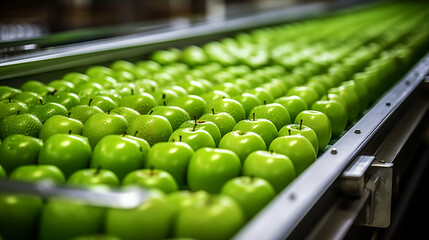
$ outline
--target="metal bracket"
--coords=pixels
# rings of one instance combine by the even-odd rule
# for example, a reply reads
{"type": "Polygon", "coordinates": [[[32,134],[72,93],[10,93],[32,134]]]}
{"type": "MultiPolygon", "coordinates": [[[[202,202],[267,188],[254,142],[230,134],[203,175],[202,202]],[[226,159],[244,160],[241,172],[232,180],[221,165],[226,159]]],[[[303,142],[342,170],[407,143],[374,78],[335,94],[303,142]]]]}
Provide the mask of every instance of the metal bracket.
{"type": "Polygon", "coordinates": [[[366,202],[361,211],[360,217],[357,221],[358,225],[385,228],[390,225],[392,191],[393,169],[393,164],[382,161],[374,161],[375,157],[373,156],[360,156],[344,171],[341,177],[340,186],[341,191],[347,196],[358,197],[368,196],[366,202]],[[369,196],[365,194],[365,192],[369,192],[369,196]]]}

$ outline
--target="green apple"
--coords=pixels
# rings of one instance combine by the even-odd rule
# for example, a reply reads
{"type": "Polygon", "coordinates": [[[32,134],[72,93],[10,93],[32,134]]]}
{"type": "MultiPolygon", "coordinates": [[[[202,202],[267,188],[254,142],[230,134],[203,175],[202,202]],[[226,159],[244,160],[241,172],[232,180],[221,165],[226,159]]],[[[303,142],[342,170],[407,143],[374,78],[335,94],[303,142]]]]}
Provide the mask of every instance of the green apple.
{"type": "Polygon", "coordinates": [[[223,91],[219,90],[214,90],[210,91],[200,95],[206,102],[209,102],[224,98],[230,98],[230,95],[223,91]]]}
{"type": "Polygon", "coordinates": [[[200,65],[208,63],[209,60],[204,50],[203,51],[200,47],[196,46],[192,45],[194,46],[189,46],[183,49],[181,56],[182,61],[186,64],[192,66],[200,65]]]}
{"type": "Polygon", "coordinates": [[[353,86],[353,88],[357,94],[359,98],[359,102],[361,103],[361,111],[364,111],[368,106],[370,102],[370,98],[368,90],[364,84],[360,82],[354,80],[350,80],[345,82],[344,82],[340,85],[346,86],[351,85],[349,86],[353,86]]]}
{"type": "Polygon", "coordinates": [[[89,81],[89,77],[86,75],[81,73],[75,72],[71,72],[66,74],[61,78],[64,80],[68,81],[72,83],[76,86],[89,81]]]}
{"type": "Polygon", "coordinates": [[[231,239],[236,232],[245,224],[245,217],[240,205],[228,196],[221,194],[218,195],[208,196],[207,198],[199,199],[193,204],[180,210],[174,221],[173,230],[173,237],[178,238],[205,239],[209,240],[214,239],[231,239]]]}
{"type": "Polygon", "coordinates": [[[204,94],[208,89],[201,83],[195,80],[182,80],[184,81],[179,81],[177,84],[182,87],[191,95],[199,95],[197,96],[204,94]]]}
{"type": "Polygon", "coordinates": [[[314,110],[324,113],[329,119],[332,129],[332,135],[335,137],[339,136],[344,130],[346,128],[347,124],[347,113],[345,107],[339,102],[335,100],[319,100],[321,101],[316,101],[313,105],[311,109],[314,110]]]}
{"type": "Polygon", "coordinates": [[[183,109],[179,107],[173,106],[157,106],[153,108],[152,107],[151,111],[151,115],[159,115],[164,117],[167,118],[170,123],[172,127],[173,132],[174,131],[180,127],[182,123],[186,122],[186,121],[190,120],[190,117],[188,113],[183,109]]]}
{"type": "Polygon", "coordinates": [[[234,126],[233,130],[235,131],[237,130],[253,132],[261,136],[267,146],[276,138],[278,133],[276,128],[274,124],[270,121],[266,119],[257,119],[252,116],[252,118],[247,120],[243,120],[239,122],[234,126]]]}
{"type": "Polygon", "coordinates": [[[68,110],[62,105],[61,105],[57,103],[50,102],[40,105],[35,105],[29,109],[29,113],[34,115],[43,123],[44,123],[52,116],[57,115],[68,116],[68,110]]]}
{"type": "Polygon", "coordinates": [[[93,149],[96,145],[104,136],[112,134],[123,134],[127,130],[128,124],[127,120],[123,116],[119,115],[110,114],[104,113],[96,113],[89,117],[86,121],[82,130],[82,136],[87,137],[90,144],[93,149]]]}
{"type": "Polygon", "coordinates": [[[162,191],[167,194],[178,190],[177,184],[172,175],[166,171],[157,169],[154,169],[152,165],[150,169],[141,169],[133,171],[127,174],[124,178],[122,184],[123,186],[127,186],[132,185],[144,188],[145,189],[157,189],[162,191]]]}
{"type": "Polygon", "coordinates": [[[354,86],[349,85],[345,86],[340,86],[336,88],[332,88],[327,92],[332,93],[339,95],[344,100],[347,113],[348,124],[349,123],[353,122],[358,116],[362,107],[359,101],[359,98],[353,87],[354,86]]]}
{"type": "Polygon", "coordinates": [[[70,118],[76,119],[84,123],[86,122],[88,118],[90,118],[93,114],[98,113],[103,113],[103,109],[102,111],[99,107],[87,105],[79,105],[71,108],[69,112],[70,112],[70,118]]]}
{"type": "Polygon", "coordinates": [[[43,124],[39,134],[39,138],[43,140],[46,140],[51,136],[57,133],[69,133],[69,132],[77,135],[81,135],[84,125],[81,121],[60,115],[55,115],[51,117],[43,124]]]}
{"type": "Polygon", "coordinates": [[[272,104],[261,105],[254,107],[249,114],[249,118],[264,119],[270,120],[276,127],[278,131],[279,130],[284,126],[292,122],[289,114],[286,108],[282,105],[278,103],[270,103],[272,104]]]}
{"type": "Polygon", "coordinates": [[[186,186],[186,174],[189,161],[192,156],[194,152],[192,148],[188,144],[181,142],[161,142],[156,144],[148,151],[147,158],[145,165],[145,168],[155,167],[154,168],[166,171],[172,175],[179,186],[186,186]]]}
{"type": "Polygon", "coordinates": [[[227,82],[219,84],[214,87],[214,90],[218,90],[222,91],[226,93],[230,96],[232,97],[238,95],[242,93],[243,91],[240,87],[233,83],[227,82]]]}
{"type": "Polygon", "coordinates": [[[39,239],[53,240],[60,239],[70,239],[81,235],[94,234],[101,232],[103,228],[104,218],[106,210],[98,207],[88,206],[81,202],[73,201],[68,201],[64,199],[50,199],[44,206],[40,217],[39,234],[39,239]]]}
{"type": "Polygon", "coordinates": [[[280,192],[295,179],[296,175],[295,167],[289,157],[285,156],[286,155],[276,153],[272,151],[255,151],[248,156],[244,162],[242,172],[242,176],[248,176],[260,178],[267,180],[272,186],[275,190],[277,194],[280,192]]]}
{"type": "Polygon", "coordinates": [[[154,107],[158,105],[154,97],[148,93],[141,93],[132,95],[126,96],[124,96],[119,102],[119,106],[122,107],[127,107],[131,108],[135,110],[141,114],[146,114],[154,107]]]}
{"type": "Polygon", "coordinates": [[[169,194],[168,193],[167,199],[174,212],[174,215],[176,215],[184,208],[189,207],[193,205],[199,203],[197,202],[206,199],[211,195],[205,191],[196,191],[192,192],[188,190],[182,190],[180,191],[173,192],[169,194]]]}
{"type": "Polygon", "coordinates": [[[236,122],[238,122],[244,119],[245,119],[245,111],[242,105],[237,101],[233,99],[225,98],[223,99],[219,99],[215,101],[211,102],[207,104],[206,113],[212,112],[213,111],[217,113],[220,112],[225,112],[229,114],[233,117],[236,122]]]}
{"type": "Polygon", "coordinates": [[[22,92],[20,89],[15,88],[7,86],[0,86],[0,100],[4,100],[10,98],[11,98],[15,95],[22,92]]]}
{"type": "Polygon", "coordinates": [[[65,183],[65,177],[63,173],[57,166],[51,165],[41,165],[35,164],[37,165],[29,165],[21,166],[12,171],[9,177],[10,180],[22,181],[29,182],[46,181],[50,181],[54,183],[59,183],[57,184],[65,183]]]}
{"type": "Polygon", "coordinates": [[[302,111],[307,110],[308,110],[308,108],[307,104],[301,97],[297,96],[285,96],[287,97],[282,97],[275,100],[274,102],[283,105],[287,110],[290,116],[291,120],[291,122],[295,121],[296,116],[302,111]]]}
{"type": "Polygon", "coordinates": [[[253,94],[263,103],[265,103],[265,104],[274,102],[275,98],[274,97],[269,91],[270,90],[261,87],[257,87],[253,89],[252,89],[246,92],[253,94]]]}
{"type": "MultiPolygon", "coordinates": [[[[105,89],[107,89],[116,87],[118,85],[118,81],[114,78],[111,76],[94,76],[96,77],[91,77],[91,80],[89,81],[94,82],[99,84],[105,89]]],[[[117,72],[115,72],[114,71],[113,76],[117,75],[117,72]]]]}
{"type": "Polygon", "coordinates": [[[223,149],[227,149],[232,151],[237,154],[241,161],[243,163],[247,156],[251,153],[258,150],[267,150],[266,145],[262,137],[255,133],[241,130],[232,131],[224,135],[221,140],[219,144],[219,148],[223,149]]]}
{"type": "Polygon", "coordinates": [[[81,105],[95,106],[100,108],[103,112],[108,112],[118,106],[117,105],[111,98],[107,96],[97,95],[90,95],[81,99],[81,105]]]}
{"type": "Polygon", "coordinates": [[[149,190],[149,199],[145,201],[139,206],[137,208],[128,210],[120,209],[112,209],[108,210],[105,219],[105,224],[104,228],[106,233],[116,236],[122,239],[136,240],[153,239],[166,239],[169,235],[172,226],[173,214],[173,209],[168,202],[165,195],[161,192],[156,190],[149,190]]]}
{"type": "Polygon", "coordinates": [[[27,91],[34,92],[33,90],[38,88],[41,87],[45,86],[45,84],[39,81],[35,80],[28,80],[30,81],[26,81],[21,85],[20,89],[23,91],[27,91]]]}
{"type": "Polygon", "coordinates": [[[79,85],[74,89],[74,93],[76,93],[81,99],[91,95],[96,94],[101,91],[103,90],[103,88],[100,84],[95,82],[90,81],[79,85]]]}
{"type": "Polygon", "coordinates": [[[180,96],[174,90],[165,88],[164,88],[152,93],[153,96],[156,100],[158,105],[168,105],[169,102],[174,99],[180,96]]]}
{"type": "Polygon", "coordinates": [[[197,118],[201,117],[204,113],[204,111],[207,105],[206,101],[202,98],[198,96],[194,95],[184,95],[186,96],[181,96],[175,99],[171,100],[168,104],[170,106],[176,106],[181,108],[188,112],[189,116],[192,118],[195,116],[197,118]]]}
{"type": "Polygon", "coordinates": [[[126,131],[130,135],[142,138],[148,142],[151,146],[158,142],[164,142],[168,140],[173,131],[170,123],[167,118],[157,115],[140,115],[135,118],[129,125],[126,131]]]}
{"type": "Polygon", "coordinates": [[[94,186],[112,186],[114,187],[119,186],[119,180],[114,172],[106,169],[102,169],[100,167],[95,169],[82,169],[75,172],[68,178],[67,183],[68,184],[76,186],[83,186],[87,187],[94,186]]]}
{"type": "Polygon", "coordinates": [[[173,63],[178,61],[180,57],[181,51],[177,49],[173,48],[165,50],[158,50],[153,53],[150,58],[154,61],[162,65],[165,65],[173,63]]]}
{"type": "Polygon", "coordinates": [[[211,134],[205,130],[201,129],[196,129],[196,125],[195,124],[193,128],[180,128],[173,132],[167,141],[172,142],[183,142],[187,144],[194,150],[205,147],[216,147],[216,144],[211,134]]]}
{"type": "Polygon", "coordinates": [[[1,142],[0,149],[0,163],[8,173],[10,173],[19,166],[33,164],[35,163],[38,157],[39,152],[43,144],[43,141],[34,137],[16,134],[7,137],[1,142]]]}
{"type": "Polygon", "coordinates": [[[113,70],[109,68],[104,66],[99,66],[99,65],[97,66],[92,66],[87,69],[85,73],[89,78],[91,78],[101,76],[112,76],[113,74],[113,70]]]}
{"type": "Polygon", "coordinates": [[[316,152],[314,150],[313,146],[308,139],[300,135],[291,135],[289,136],[285,136],[279,137],[274,140],[269,147],[269,150],[279,154],[283,154],[290,158],[294,166],[297,175],[299,175],[316,160],[317,156],[316,152]]]}
{"type": "Polygon", "coordinates": [[[114,61],[110,66],[111,69],[116,71],[118,70],[122,70],[132,72],[134,70],[135,66],[132,62],[127,61],[123,60],[116,60],[118,61],[114,61]]]}
{"type": "Polygon", "coordinates": [[[80,104],[80,98],[75,93],[67,92],[56,92],[55,94],[51,94],[47,96],[45,98],[47,102],[52,102],[57,103],[64,106],[67,109],[71,109],[71,108],[80,104]]]}
{"type": "Polygon", "coordinates": [[[16,115],[18,113],[26,113],[30,110],[29,109],[26,104],[17,100],[12,100],[10,97],[9,99],[1,100],[0,103],[0,121],[7,117],[8,116],[12,115],[16,115]]]}
{"type": "Polygon", "coordinates": [[[0,179],[6,179],[7,178],[7,174],[3,167],[0,165],[0,179]]]}
{"type": "Polygon", "coordinates": [[[82,136],[71,134],[60,134],[62,133],[53,135],[46,140],[43,145],[39,153],[38,159],[38,163],[41,164],[55,165],[63,172],[66,177],[70,176],[74,172],[80,169],[87,168],[90,160],[92,151],[89,143],[87,138],[82,136]]]}
{"type": "Polygon", "coordinates": [[[188,165],[187,180],[189,188],[193,191],[200,190],[204,190],[210,193],[219,193],[223,184],[227,182],[229,179],[239,176],[241,169],[241,163],[239,157],[234,152],[225,149],[207,148],[201,148],[194,153],[188,165]]]}
{"type": "Polygon", "coordinates": [[[28,91],[24,91],[26,92],[18,93],[11,98],[19,101],[25,103],[27,107],[31,108],[32,106],[40,104],[40,100],[43,98],[38,94],[33,92],[28,91]]]}
{"type": "Polygon", "coordinates": [[[37,235],[38,225],[40,213],[42,209],[43,203],[40,197],[26,195],[10,194],[0,193],[0,233],[4,239],[30,239],[37,235]]]}
{"type": "Polygon", "coordinates": [[[222,187],[221,193],[230,197],[240,204],[247,219],[250,219],[254,216],[266,205],[275,197],[276,193],[274,189],[268,181],[262,178],[245,176],[241,176],[230,180],[222,187]]]}
{"type": "Polygon", "coordinates": [[[58,92],[68,92],[72,91],[75,87],[76,86],[72,83],[66,80],[54,80],[50,82],[49,81],[48,86],[55,88],[58,92]]]}
{"type": "Polygon", "coordinates": [[[205,130],[212,136],[215,143],[215,146],[218,146],[219,142],[221,138],[221,134],[219,129],[217,125],[211,121],[199,120],[193,119],[195,120],[190,120],[183,122],[180,126],[180,128],[194,128],[195,126],[195,130],[196,130],[200,129],[205,130]]]}
{"type": "Polygon", "coordinates": [[[326,114],[323,113],[318,111],[312,110],[305,110],[298,114],[298,115],[295,120],[296,125],[297,124],[301,124],[300,123],[302,119],[302,124],[307,126],[314,130],[317,136],[319,144],[319,150],[323,149],[328,145],[332,135],[332,129],[330,121],[326,114]]]}
{"type": "Polygon", "coordinates": [[[287,96],[297,96],[301,98],[306,102],[307,106],[312,106],[313,103],[318,100],[319,96],[316,91],[312,88],[308,86],[299,86],[291,88],[287,93],[287,96]]]}
{"type": "Polygon", "coordinates": [[[151,147],[149,143],[145,140],[142,138],[137,137],[130,135],[126,135],[123,137],[136,141],[139,145],[139,149],[142,155],[142,162],[141,166],[144,166],[147,158],[148,153],[151,147]]]}
{"type": "Polygon", "coordinates": [[[220,131],[221,135],[222,136],[231,131],[234,127],[236,123],[235,119],[229,114],[225,112],[221,112],[217,113],[214,112],[213,108],[211,113],[207,113],[200,117],[199,121],[210,121],[216,124],[220,131]]]}
{"type": "Polygon", "coordinates": [[[90,168],[96,168],[100,167],[104,169],[110,170],[116,174],[119,179],[123,179],[127,174],[133,171],[142,167],[142,154],[140,150],[140,145],[135,141],[125,137],[121,135],[106,135],[98,142],[94,149],[90,162],[90,168]]]}
{"type": "Polygon", "coordinates": [[[302,120],[299,124],[289,124],[280,129],[278,136],[279,136],[300,135],[305,137],[310,141],[314,148],[314,151],[317,153],[319,150],[318,144],[319,144],[318,140],[317,135],[313,129],[302,124],[302,120]]]}
{"type": "Polygon", "coordinates": [[[110,114],[120,115],[124,116],[125,119],[129,122],[130,122],[136,117],[140,115],[136,110],[126,107],[116,107],[110,111],[110,114]]]}
{"type": "Polygon", "coordinates": [[[309,82],[303,86],[308,86],[314,89],[317,93],[319,98],[324,95],[325,95],[327,90],[323,84],[315,81],[311,82],[309,82]]]}
{"type": "Polygon", "coordinates": [[[245,115],[248,116],[253,108],[255,107],[263,104],[263,102],[261,102],[259,98],[257,98],[254,94],[248,93],[243,93],[239,95],[233,97],[233,99],[237,100],[238,102],[242,104],[242,105],[245,110],[245,115]]]}
{"type": "Polygon", "coordinates": [[[5,139],[8,135],[19,134],[26,135],[36,137],[38,137],[40,130],[43,125],[41,121],[34,115],[30,114],[19,114],[13,115],[7,117],[0,122],[0,139],[5,139]]]}

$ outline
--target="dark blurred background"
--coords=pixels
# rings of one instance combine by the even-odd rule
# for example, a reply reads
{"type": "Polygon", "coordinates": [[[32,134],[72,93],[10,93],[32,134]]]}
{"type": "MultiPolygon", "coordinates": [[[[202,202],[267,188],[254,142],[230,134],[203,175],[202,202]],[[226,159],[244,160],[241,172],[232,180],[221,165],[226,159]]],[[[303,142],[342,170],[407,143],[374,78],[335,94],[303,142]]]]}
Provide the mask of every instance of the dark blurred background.
{"type": "Polygon", "coordinates": [[[237,16],[251,11],[301,3],[316,2],[315,0],[40,0],[36,1],[32,0],[5,0],[0,2],[0,41],[7,41],[19,39],[35,37],[50,33],[55,33],[79,29],[107,27],[116,27],[125,25],[142,26],[159,22],[160,20],[184,18],[191,19],[207,19],[232,16],[233,15],[237,16]]]}

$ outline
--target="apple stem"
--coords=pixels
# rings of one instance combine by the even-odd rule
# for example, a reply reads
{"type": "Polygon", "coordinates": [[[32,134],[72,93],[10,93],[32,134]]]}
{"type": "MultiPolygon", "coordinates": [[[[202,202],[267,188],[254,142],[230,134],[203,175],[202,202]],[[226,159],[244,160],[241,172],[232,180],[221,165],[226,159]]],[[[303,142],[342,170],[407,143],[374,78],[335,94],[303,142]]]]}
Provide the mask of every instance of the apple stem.
{"type": "Polygon", "coordinates": [[[211,110],[214,115],[215,113],[214,108],[211,109],[211,110]]]}
{"type": "Polygon", "coordinates": [[[163,106],[166,106],[166,102],[164,100],[163,102],[163,106]]]}
{"type": "Polygon", "coordinates": [[[195,124],[197,124],[197,117],[195,115],[193,116],[195,124]]]}
{"type": "Polygon", "coordinates": [[[164,92],[162,95],[162,96],[163,101],[166,97],[166,94],[164,92]]]}
{"type": "Polygon", "coordinates": [[[196,122],[193,127],[192,131],[195,131],[197,124],[196,122]]]}
{"type": "Polygon", "coordinates": [[[254,181],[255,176],[253,174],[249,176],[250,178],[250,183],[253,183],[254,181]]]}
{"type": "Polygon", "coordinates": [[[40,97],[39,101],[41,105],[45,105],[43,103],[43,101],[40,97]]]}
{"type": "Polygon", "coordinates": [[[102,167],[103,166],[99,165],[96,170],[94,174],[94,175],[98,175],[102,168],[102,167]]]}
{"type": "Polygon", "coordinates": [[[8,98],[9,103],[11,103],[11,98],[8,98]]]}
{"type": "Polygon", "coordinates": [[[264,105],[266,105],[267,104],[266,100],[263,101],[264,105]]]}
{"type": "Polygon", "coordinates": [[[300,125],[299,130],[302,130],[302,127],[303,119],[300,119],[300,125]]]}
{"type": "Polygon", "coordinates": [[[182,142],[182,135],[179,135],[179,142],[182,142]]]}
{"type": "Polygon", "coordinates": [[[138,133],[138,131],[135,131],[134,135],[135,137],[138,133]]]}
{"type": "Polygon", "coordinates": [[[269,151],[271,152],[269,153],[274,154],[274,151],[272,150],[269,151]]]}
{"type": "Polygon", "coordinates": [[[57,93],[57,89],[54,89],[53,91],[48,94],[52,96],[55,95],[57,93]]]}
{"type": "Polygon", "coordinates": [[[124,137],[128,134],[127,133],[125,130],[123,133],[123,137],[124,137]]]}
{"type": "Polygon", "coordinates": [[[292,130],[288,129],[289,137],[291,135],[291,131],[292,130]]]}
{"type": "Polygon", "coordinates": [[[110,111],[112,110],[108,110],[107,113],[108,114],[110,115],[110,111]]]}
{"type": "Polygon", "coordinates": [[[147,114],[150,115],[153,113],[153,110],[152,110],[147,114]]]}
{"type": "Polygon", "coordinates": [[[253,114],[253,121],[255,121],[255,112],[253,112],[252,116],[253,114]]]}
{"type": "Polygon", "coordinates": [[[91,102],[94,100],[91,98],[88,103],[88,106],[91,106],[91,102]]]}
{"type": "Polygon", "coordinates": [[[70,136],[72,132],[72,130],[69,130],[68,133],[70,136]]]}
{"type": "Polygon", "coordinates": [[[20,111],[19,109],[16,114],[17,115],[19,115],[20,111]]]}
{"type": "Polygon", "coordinates": [[[132,96],[133,94],[134,96],[134,89],[132,87],[130,91],[132,96]]]}
{"type": "Polygon", "coordinates": [[[68,115],[67,117],[70,118],[71,112],[69,110],[68,115]]]}

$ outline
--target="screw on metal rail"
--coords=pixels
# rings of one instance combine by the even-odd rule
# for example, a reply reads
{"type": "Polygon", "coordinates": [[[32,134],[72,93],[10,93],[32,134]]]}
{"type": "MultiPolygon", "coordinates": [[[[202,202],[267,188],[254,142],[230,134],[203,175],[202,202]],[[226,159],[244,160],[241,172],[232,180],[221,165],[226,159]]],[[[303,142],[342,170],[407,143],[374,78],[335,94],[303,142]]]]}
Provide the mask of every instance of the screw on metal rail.
{"type": "Polygon", "coordinates": [[[391,102],[386,102],[385,106],[386,105],[387,106],[391,106],[391,102]]]}
{"type": "Polygon", "coordinates": [[[338,152],[336,148],[334,148],[331,150],[331,154],[337,154],[338,152]]]}
{"type": "Polygon", "coordinates": [[[359,129],[357,129],[353,132],[356,134],[360,134],[361,132],[361,130],[359,129]]]}

